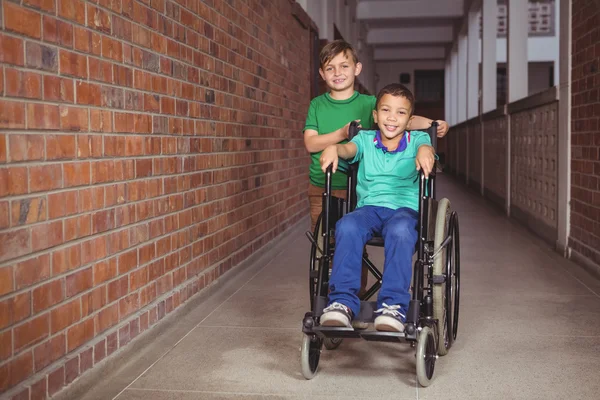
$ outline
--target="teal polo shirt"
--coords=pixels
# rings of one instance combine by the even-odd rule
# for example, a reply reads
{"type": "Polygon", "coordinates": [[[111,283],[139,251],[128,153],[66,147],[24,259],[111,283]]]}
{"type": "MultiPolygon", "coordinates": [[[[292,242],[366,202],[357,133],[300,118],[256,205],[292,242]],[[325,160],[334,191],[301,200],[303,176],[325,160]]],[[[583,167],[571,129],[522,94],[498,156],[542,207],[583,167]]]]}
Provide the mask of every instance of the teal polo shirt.
{"type": "Polygon", "coordinates": [[[395,210],[406,206],[418,212],[419,196],[419,183],[415,160],[419,147],[423,145],[431,145],[430,136],[425,132],[417,131],[405,132],[398,147],[395,151],[390,151],[382,144],[379,131],[371,130],[360,132],[352,141],[357,146],[357,152],[351,163],[359,162],[357,181],[357,208],[368,205],[385,207],[395,210]]]}

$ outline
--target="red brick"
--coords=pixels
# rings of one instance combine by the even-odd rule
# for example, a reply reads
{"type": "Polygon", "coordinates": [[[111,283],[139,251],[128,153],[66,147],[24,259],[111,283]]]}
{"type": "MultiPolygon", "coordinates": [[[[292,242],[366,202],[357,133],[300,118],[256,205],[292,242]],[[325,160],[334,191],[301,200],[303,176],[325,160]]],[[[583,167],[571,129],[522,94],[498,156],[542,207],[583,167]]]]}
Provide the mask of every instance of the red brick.
{"type": "Polygon", "coordinates": [[[94,361],[93,356],[94,358],[94,349],[91,347],[86,350],[80,353],[80,373],[82,374],[88,370],[92,367],[93,367],[94,361]]]}
{"type": "Polygon", "coordinates": [[[90,80],[94,80],[109,83],[113,83],[113,65],[109,62],[94,58],[89,58],[89,74],[90,80]]]}
{"type": "Polygon", "coordinates": [[[30,180],[29,184],[31,193],[41,191],[46,191],[61,188],[62,186],[62,174],[61,165],[57,164],[49,164],[51,165],[39,166],[34,166],[29,169],[30,180]]]}
{"type": "Polygon", "coordinates": [[[54,105],[42,104],[27,104],[27,129],[33,129],[56,130],[60,129],[60,120],[59,107],[54,105]]]}
{"type": "Polygon", "coordinates": [[[7,201],[0,201],[0,230],[6,229],[7,228],[11,226],[10,221],[10,214],[11,216],[10,207],[10,203],[7,199],[7,201]]]}
{"type": "Polygon", "coordinates": [[[79,200],[80,212],[85,212],[89,211],[96,210],[103,207],[104,203],[104,191],[102,187],[94,187],[87,189],[82,189],[78,192],[80,197],[79,200]]]}
{"type": "Polygon", "coordinates": [[[87,18],[88,20],[87,24],[88,26],[103,32],[110,34],[112,26],[111,21],[111,17],[109,12],[103,10],[97,7],[92,6],[88,3],[87,18]]]}
{"type": "MultiPolygon", "coordinates": [[[[46,160],[53,160],[75,158],[76,154],[76,143],[75,136],[71,135],[46,135],[46,160]]],[[[60,110],[61,116],[61,129],[66,130],[77,130],[73,128],[80,124],[84,124],[84,122],[78,120],[85,119],[85,128],[87,125],[87,109],[72,107],[61,106],[60,110]]]]}
{"type": "Polygon", "coordinates": [[[67,163],[63,164],[64,174],[64,186],[65,188],[77,186],[88,185],[90,182],[90,174],[91,168],[89,162],[77,162],[73,163],[67,163]]]}
{"type": "Polygon", "coordinates": [[[93,285],[93,277],[92,268],[90,267],[83,270],[74,273],[66,277],[66,293],[67,297],[71,297],[86,290],[90,289],[93,285]]]}
{"type": "Polygon", "coordinates": [[[21,129],[25,128],[25,105],[26,104],[0,100],[0,128],[17,129],[21,129]]]}
{"type": "Polygon", "coordinates": [[[38,197],[36,198],[24,198],[20,200],[15,200],[11,202],[12,226],[21,226],[43,221],[47,220],[47,206],[45,197],[38,197]]]}
{"type": "Polygon", "coordinates": [[[112,302],[124,296],[128,293],[128,276],[124,276],[115,281],[109,282],[108,287],[108,303],[112,302]]]}
{"type": "Polygon", "coordinates": [[[17,290],[47,279],[50,277],[50,257],[46,254],[23,261],[19,263],[15,266],[15,281],[17,290]]]}
{"type": "Polygon", "coordinates": [[[109,58],[119,62],[123,62],[123,53],[122,42],[111,38],[107,36],[102,36],[102,56],[105,58],[109,58]]]}
{"type": "Polygon", "coordinates": [[[80,323],[69,328],[67,332],[67,351],[69,352],[77,348],[87,342],[94,338],[94,319],[90,318],[80,323]]]}
{"type": "Polygon", "coordinates": [[[114,162],[111,160],[107,160],[103,161],[97,161],[92,164],[92,183],[94,184],[99,183],[110,182],[114,180],[114,162]]]}
{"type": "Polygon", "coordinates": [[[129,290],[133,292],[142,287],[148,283],[148,267],[143,267],[137,270],[132,271],[129,277],[130,278],[129,285],[129,290]]]}
{"type": "Polygon", "coordinates": [[[69,326],[73,324],[81,319],[81,310],[80,299],[78,298],[60,306],[50,311],[51,317],[51,333],[53,334],[64,329],[69,326]]]}
{"type": "MultiPolygon", "coordinates": [[[[118,310],[118,305],[119,304],[115,303],[110,306],[101,310],[94,318],[97,335],[109,328],[117,324],[119,319],[118,316],[119,308],[118,310]]],[[[98,362],[98,360],[95,361],[98,362]]]]}
{"type": "Polygon", "coordinates": [[[42,340],[49,336],[49,313],[42,315],[14,328],[14,348],[15,352],[18,352],[25,348],[42,340]]]}
{"type": "Polygon", "coordinates": [[[35,372],[38,372],[46,367],[61,357],[66,354],[66,343],[65,334],[62,333],[51,338],[33,349],[34,359],[34,368],[35,372]]]}
{"type": "Polygon", "coordinates": [[[115,352],[118,348],[118,337],[117,332],[114,332],[107,336],[106,341],[106,355],[108,356],[115,352]]]}
{"type": "MultiPolygon", "coordinates": [[[[0,163],[6,163],[7,159],[7,142],[6,135],[2,134],[0,134],[0,163]]],[[[3,71],[0,67],[0,80],[2,80],[3,79],[2,72],[3,71]]],[[[2,93],[2,83],[0,83],[0,93],[2,93]]]]}
{"type": "Polygon", "coordinates": [[[63,279],[58,279],[53,281],[45,283],[41,286],[35,288],[32,292],[33,313],[36,314],[62,301],[64,298],[63,279]]]}
{"type": "MultiPolygon", "coordinates": [[[[60,124],[61,130],[78,131],[88,131],[88,110],[85,108],[62,106],[60,108],[60,124]]],[[[68,156],[70,157],[74,157],[75,153],[73,148],[73,153],[68,156]]],[[[73,145],[74,147],[74,136],[73,139],[73,145]]]]}
{"type": "Polygon", "coordinates": [[[46,75],[43,77],[44,91],[43,99],[49,101],[55,101],[73,103],[74,101],[74,84],[73,80],[66,78],[61,78],[57,76],[46,75]]]}
{"type": "Polygon", "coordinates": [[[81,264],[81,249],[79,244],[76,244],[67,248],[61,249],[56,251],[52,253],[52,277],[62,273],[78,268],[81,264]]]}
{"type": "Polygon", "coordinates": [[[101,286],[103,287],[98,287],[91,291],[81,296],[82,304],[82,309],[83,317],[86,317],[99,310],[106,305],[106,286],[101,286]]]}
{"type": "Polygon", "coordinates": [[[41,75],[36,73],[19,71],[11,68],[6,68],[5,72],[6,78],[6,96],[41,99],[41,94],[42,82],[41,75]]]}
{"type": "Polygon", "coordinates": [[[92,32],[82,27],[74,26],[74,48],[79,51],[86,53],[89,53],[92,47],[92,32]]]}
{"type": "Polygon", "coordinates": [[[48,195],[49,213],[49,218],[54,219],[75,214],[78,210],[78,195],[77,191],[73,190],[72,191],[55,193],[48,195]]]}
{"type": "Polygon", "coordinates": [[[131,69],[127,67],[114,64],[113,67],[113,73],[115,84],[126,87],[130,88],[134,86],[134,74],[131,69]]]}
{"type": "Polygon", "coordinates": [[[0,296],[2,296],[13,291],[15,288],[15,284],[13,276],[13,266],[8,266],[0,268],[0,296]]]}
{"type": "Polygon", "coordinates": [[[32,247],[33,251],[38,251],[53,247],[61,244],[64,242],[63,233],[63,222],[60,220],[40,225],[37,225],[31,228],[32,233],[31,234],[32,247]]]}
{"type": "Polygon", "coordinates": [[[44,136],[42,135],[29,134],[25,135],[16,134],[14,135],[8,135],[8,139],[10,152],[11,161],[32,161],[44,159],[44,136]]]}
{"type": "Polygon", "coordinates": [[[92,109],[90,116],[90,130],[93,132],[112,132],[112,112],[107,110],[100,110],[92,109]]]}
{"type": "Polygon", "coordinates": [[[78,0],[58,0],[58,15],[62,17],[73,21],[81,25],[85,25],[85,2],[78,0]]]}
{"type": "MultiPolygon", "coordinates": [[[[78,158],[101,157],[102,155],[102,137],[99,135],[78,135],[77,140],[78,147],[77,154],[78,158]]],[[[101,110],[95,110],[98,111],[103,111],[101,110]]]]}
{"type": "Polygon", "coordinates": [[[74,381],[79,375],[79,357],[77,356],[66,362],[64,367],[65,369],[65,385],[68,385],[74,381]]]}
{"type": "Polygon", "coordinates": [[[58,44],[64,47],[73,48],[73,25],[69,23],[58,20],[55,18],[44,15],[42,20],[43,34],[43,40],[51,43],[58,44]]]}
{"type": "MultiPolygon", "coordinates": [[[[22,66],[24,65],[24,47],[23,40],[19,38],[16,38],[4,35],[0,33],[0,63],[4,63],[22,66]]],[[[0,103],[0,110],[2,106],[0,103]]]]}
{"type": "Polygon", "coordinates": [[[0,393],[4,392],[18,383],[23,381],[33,374],[33,357],[31,351],[27,351],[9,361],[3,365],[0,366],[0,393]]]}
{"type": "MultiPolygon", "coordinates": [[[[94,361],[96,364],[103,360],[106,356],[106,339],[102,339],[102,340],[94,345],[94,361]]],[[[100,332],[100,330],[96,329],[97,332],[100,332]]]]}
{"type": "Polygon", "coordinates": [[[5,30],[12,31],[34,38],[39,39],[41,38],[41,15],[37,12],[19,6],[11,2],[3,2],[3,10],[5,22],[5,30]]]}
{"type": "Polygon", "coordinates": [[[5,232],[0,232],[0,262],[18,257],[31,252],[31,248],[29,243],[30,239],[30,230],[26,228],[13,231],[5,232]]]}
{"type": "Polygon", "coordinates": [[[12,352],[13,343],[12,342],[12,332],[10,329],[0,333],[0,362],[1,362],[11,357],[13,353],[12,352]]]}
{"type": "MultiPolygon", "coordinates": [[[[79,80],[75,85],[76,89],[77,99],[77,103],[80,104],[100,106],[101,104],[101,89],[99,85],[85,82],[79,80]]],[[[92,110],[92,117],[94,116],[94,112],[99,110],[92,110]]],[[[93,127],[93,121],[92,124],[93,127]]]]}
{"type": "Polygon", "coordinates": [[[33,42],[27,42],[26,47],[26,63],[27,67],[44,70],[50,72],[58,72],[58,58],[57,49],[54,47],[43,45],[33,42]]]}
{"type": "Polygon", "coordinates": [[[31,385],[30,390],[31,388],[31,400],[41,400],[46,399],[47,395],[47,376],[45,376],[37,382],[31,385]]]}
{"type": "Polygon", "coordinates": [[[15,324],[30,316],[31,302],[30,298],[31,298],[30,292],[24,292],[26,293],[21,293],[0,302],[0,330],[7,326],[15,324]]]}
{"type": "Polygon", "coordinates": [[[52,372],[48,376],[48,396],[52,396],[62,389],[64,385],[64,366],[62,366],[52,372]]]}
{"type": "Polygon", "coordinates": [[[32,7],[53,13],[54,12],[56,8],[55,1],[53,0],[24,0],[24,4],[32,7]]]}
{"type": "Polygon", "coordinates": [[[87,69],[87,56],[82,55],[64,50],[60,50],[59,57],[59,66],[61,74],[70,75],[82,78],[88,78],[87,69]]]}
{"type": "Polygon", "coordinates": [[[123,254],[118,257],[118,272],[120,275],[125,273],[129,271],[138,266],[137,250],[135,249],[123,254]]]}

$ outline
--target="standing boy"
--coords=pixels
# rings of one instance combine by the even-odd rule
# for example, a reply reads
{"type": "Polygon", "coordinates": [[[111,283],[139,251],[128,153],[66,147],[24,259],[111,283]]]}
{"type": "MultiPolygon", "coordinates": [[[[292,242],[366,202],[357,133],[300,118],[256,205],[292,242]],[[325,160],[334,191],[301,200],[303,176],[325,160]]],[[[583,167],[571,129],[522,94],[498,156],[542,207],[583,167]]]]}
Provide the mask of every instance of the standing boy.
{"type": "Polygon", "coordinates": [[[336,225],[335,238],[336,242],[332,273],[329,283],[329,302],[320,319],[321,325],[351,327],[352,318],[360,312],[360,300],[358,296],[361,283],[361,262],[364,245],[376,234],[383,236],[385,259],[381,289],[378,296],[375,329],[382,331],[403,332],[410,297],[409,290],[412,271],[412,257],[417,239],[419,190],[418,171],[422,170],[427,178],[433,168],[435,154],[428,134],[424,132],[406,132],[414,107],[413,94],[401,84],[392,84],[383,88],[378,95],[373,116],[380,130],[362,131],[348,143],[328,146],[321,154],[320,163],[323,173],[330,164],[335,172],[338,165],[338,157],[359,163],[357,179],[357,206],[355,210],[341,218],[336,225]]]}

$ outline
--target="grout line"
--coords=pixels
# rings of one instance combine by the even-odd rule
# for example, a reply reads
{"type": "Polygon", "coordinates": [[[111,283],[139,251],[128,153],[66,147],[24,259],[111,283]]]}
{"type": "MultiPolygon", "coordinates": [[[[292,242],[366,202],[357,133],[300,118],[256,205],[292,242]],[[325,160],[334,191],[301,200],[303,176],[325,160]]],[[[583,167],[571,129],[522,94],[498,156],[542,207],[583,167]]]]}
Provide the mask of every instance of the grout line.
{"type": "MultiPolygon", "coordinates": [[[[280,397],[282,396],[292,398],[296,398],[300,395],[293,393],[272,393],[250,392],[224,391],[206,391],[189,389],[156,389],[134,388],[130,388],[129,391],[151,392],[174,393],[195,393],[208,394],[231,395],[258,396],[276,396],[280,397]]],[[[345,394],[339,397],[354,399],[365,399],[365,396],[349,396],[345,394]]],[[[332,395],[321,395],[315,398],[331,398],[332,395]]]]}
{"type": "Polygon", "coordinates": [[[281,250],[267,263],[262,267],[254,274],[242,285],[233,293],[219,304],[217,307],[206,316],[187,333],[179,340],[172,346],[167,350],[128,385],[112,398],[115,400],[142,376],[161,360],[169,353],[181,342],[195,330],[200,324],[206,320],[230,299],[238,293],[245,286],[277,258],[275,257],[285,251],[281,250]]]}

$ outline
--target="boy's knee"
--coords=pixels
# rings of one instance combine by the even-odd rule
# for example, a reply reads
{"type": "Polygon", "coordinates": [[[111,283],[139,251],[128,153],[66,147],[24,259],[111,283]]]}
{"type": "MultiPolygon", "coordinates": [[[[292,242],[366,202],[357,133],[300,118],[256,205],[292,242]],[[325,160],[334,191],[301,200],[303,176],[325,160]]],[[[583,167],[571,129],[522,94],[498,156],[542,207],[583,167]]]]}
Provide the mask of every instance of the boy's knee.
{"type": "Polygon", "coordinates": [[[386,240],[402,241],[407,240],[413,240],[416,236],[416,230],[414,224],[407,221],[400,221],[390,226],[388,226],[386,234],[386,240]]]}

